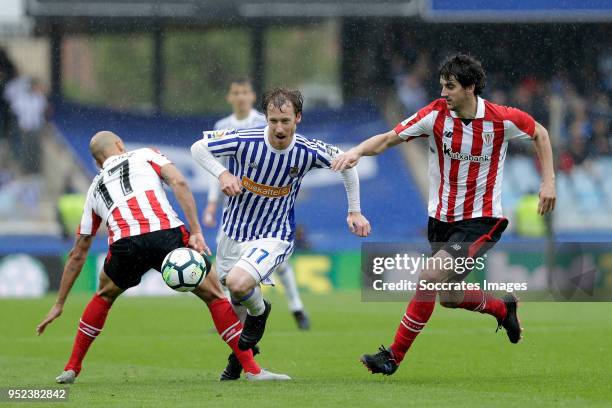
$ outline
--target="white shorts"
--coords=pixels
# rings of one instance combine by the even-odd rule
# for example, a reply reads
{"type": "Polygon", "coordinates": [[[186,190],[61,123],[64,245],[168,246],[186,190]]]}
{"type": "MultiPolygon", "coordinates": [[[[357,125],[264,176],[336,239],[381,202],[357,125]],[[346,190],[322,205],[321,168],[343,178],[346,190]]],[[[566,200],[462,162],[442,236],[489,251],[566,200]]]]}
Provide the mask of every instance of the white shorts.
{"type": "Polygon", "coordinates": [[[256,282],[270,285],[274,284],[271,275],[278,265],[282,263],[291,256],[293,249],[293,243],[276,238],[265,238],[249,241],[239,242],[230,238],[223,232],[218,244],[216,256],[216,267],[220,281],[224,284],[226,275],[236,266],[245,270],[254,278],[256,282]]]}

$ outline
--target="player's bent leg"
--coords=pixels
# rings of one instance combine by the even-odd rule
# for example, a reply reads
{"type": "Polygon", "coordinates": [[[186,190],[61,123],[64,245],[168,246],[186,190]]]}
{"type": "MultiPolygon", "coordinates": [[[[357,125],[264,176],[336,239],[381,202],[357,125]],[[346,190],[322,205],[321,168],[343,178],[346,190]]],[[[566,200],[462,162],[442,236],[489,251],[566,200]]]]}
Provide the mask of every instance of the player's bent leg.
{"type": "Polygon", "coordinates": [[[63,373],[56,378],[57,383],[73,383],[80,372],[82,367],[82,363],[92,343],[102,331],[105,322],[109,311],[114,301],[124,290],[116,285],[103,270],[100,274],[99,288],[86,307],[81,317],[70,358],[64,369],[63,373]]]}
{"type": "Polygon", "coordinates": [[[212,268],[207,275],[193,291],[194,294],[208,304],[216,300],[227,298],[219,281],[215,268],[212,268]]]}
{"type": "Polygon", "coordinates": [[[242,268],[238,267],[234,267],[228,274],[225,281],[231,295],[235,299],[241,299],[248,298],[252,291],[258,284],[257,280],[248,272],[242,268]]]}
{"type": "Polygon", "coordinates": [[[462,302],[464,298],[464,291],[455,290],[451,291],[439,291],[439,301],[440,305],[446,308],[458,308],[462,302]]]}
{"type": "Polygon", "coordinates": [[[444,291],[439,294],[441,306],[449,308],[458,308],[490,315],[496,318],[498,324],[497,331],[501,326],[506,330],[509,340],[513,343],[518,343],[521,338],[522,328],[517,315],[517,308],[518,300],[514,295],[508,294],[501,299],[494,296],[479,289],[470,290],[444,291]]]}
{"type": "Polygon", "coordinates": [[[240,321],[228,299],[223,292],[214,268],[193,292],[197,296],[207,304],[217,331],[221,337],[233,351],[228,358],[228,365],[221,375],[221,380],[234,380],[239,378],[244,367],[245,373],[257,374],[261,370],[254,359],[254,352],[250,350],[245,351],[238,348],[238,339],[242,331],[243,327],[240,321]]]}
{"type": "Polygon", "coordinates": [[[271,310],[271,304],[263,299],[263,295],[258,281],[253,277],[258,273],[255,271],[250,273],[245,269],[239,266],[235,266],[230,272],[226,278],[226,284],[230,291],[233,300],[245,306],[247,310],[247,315],[245,321],[243,330],[239,340],[238,345],[241,350],[247,350],[252,348],[260,341],[264,334],[266,322],[271,310]]]}
{"type": "Polygon", "coordinates": [[[518,343],[522,337],[522,328],[517,313],[518,299],[512,294],[507,294],[501,299],[494,296],[481,290],[466,290],[464,291],[457,291],[441,293],[441,305],[445,307],[454,308],[459,308],[490,315],[496,318],[498,325],[497,330],[502,326],[506,331],[510,342],[514,343],[518,343]]]}
{"type": "Polygon", "coordinates": [[[99,281],[99,285],[98,290],[96,294],[111,304],[122,294],[125,290],[116,285],[108,275],[107,275],[104,270],[100,272],[99,281]]]}

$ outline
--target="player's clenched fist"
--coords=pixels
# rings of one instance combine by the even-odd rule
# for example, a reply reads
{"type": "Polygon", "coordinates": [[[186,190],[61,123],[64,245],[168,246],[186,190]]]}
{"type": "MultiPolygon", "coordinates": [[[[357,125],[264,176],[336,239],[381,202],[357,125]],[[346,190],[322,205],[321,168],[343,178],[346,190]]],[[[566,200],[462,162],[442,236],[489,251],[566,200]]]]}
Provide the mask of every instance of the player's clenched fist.
{"type": "Polygon", "coordinates": [[[340,154],[333,160],[331,164],[331,168],[336,171],[341,171],[350,168],[355,167],[358,163],[358,162],[361,157],[361,155],[353,148],[344,153],[340,154]]]}
{"type": "Polygon", "coordinates": [[[224,171],[219,177],[220,186],[223,193],[229,196],[236,196],[242,193],[242,188],[241,181],[235,176],[228,171],[224,171]]]}
{"type": "Polygon", "coordinates": [[[367,237],[371,231],[371,227],[369,221],[359,212],[350,212],[347,218],[347,221],[350,231],[356,235],[362,237],[367,237]]]}

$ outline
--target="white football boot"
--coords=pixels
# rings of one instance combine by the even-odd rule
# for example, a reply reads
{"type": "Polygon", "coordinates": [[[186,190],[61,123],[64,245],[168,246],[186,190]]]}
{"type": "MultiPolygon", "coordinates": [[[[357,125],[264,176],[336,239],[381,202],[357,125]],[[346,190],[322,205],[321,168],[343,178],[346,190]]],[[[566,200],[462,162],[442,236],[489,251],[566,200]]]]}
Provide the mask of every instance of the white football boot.
{"type": "Polygon", "coordinates": [[[283,374],[278,374],[270,372],[262,368],[259,374],[245,373],[246,380],[251,381],[282,381],[291,380],[290,376],[283,374]]]}
{"type": "Polygon", "coordinates": [[[70,384],[74,383],[76,376],[76,372],[73,370],[68,370],[63,372],[61,372],[63,373],[56,377],[56,382],[60,384],[70,384]]]}

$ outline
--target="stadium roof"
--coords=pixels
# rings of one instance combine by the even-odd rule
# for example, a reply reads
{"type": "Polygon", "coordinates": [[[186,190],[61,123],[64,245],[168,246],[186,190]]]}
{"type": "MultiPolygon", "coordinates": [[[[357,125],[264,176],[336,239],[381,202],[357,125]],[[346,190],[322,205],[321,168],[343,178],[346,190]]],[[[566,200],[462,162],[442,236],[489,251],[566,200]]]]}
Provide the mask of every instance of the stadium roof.
{"type": "Polygon", "coordinates": [[[328,17],[416,17],[427,22],[478,22],[483,23],[506,22],[612,22],[612,0],[523,0],[501,1],[478,0],[322,0],[128,0],[26,0],[26,13],[34,18],[39,32],[46,31],[51,23],[60,23],[64,31],[131,30],[143,29],[142,25],[134,24],[154,20],[163,20],[165,29],[174,26],[181,28],[218,25],[230,22],[241,22],[254,18],[275,18],[280,17],[296,22],[328,17]]]}
{"type": "Polygon", "coordinates": [[[302,0],[162,0],[158,1],[144,0],[110,0],[102,1],[70,0],[27,0],[27,14],[36,17],[96,17],[103,18],[114,17],[143,18],[183,18],[198,19],[225,18],[233,16],[247,17],[273,17],[277,16],[296,17],[364,16],[409,16],[418,15],[420,0],[385,0],[381,1],[361,0],[310,0],[306,3],[302,0]]]}

